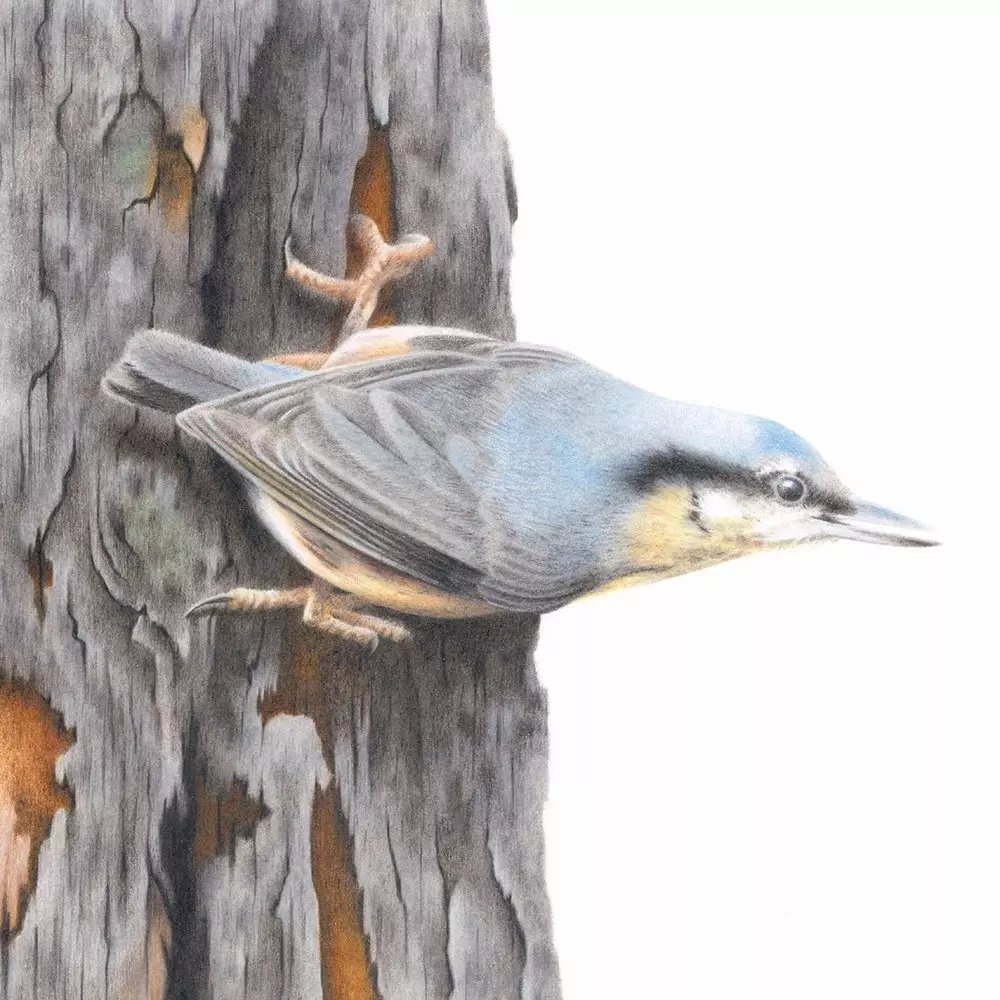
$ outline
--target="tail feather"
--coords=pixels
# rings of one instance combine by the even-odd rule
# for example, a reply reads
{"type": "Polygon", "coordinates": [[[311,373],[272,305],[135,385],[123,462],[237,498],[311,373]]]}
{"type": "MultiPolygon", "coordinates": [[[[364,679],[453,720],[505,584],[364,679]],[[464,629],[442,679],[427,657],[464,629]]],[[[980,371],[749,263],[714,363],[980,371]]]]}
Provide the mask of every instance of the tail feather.
{"type": "Polygon", "coordinates": [[[268,362],[255,363],[200,345],[168,332],[159,330],[146,330],[131,337],[122,358],[104,376],[101,387],[107,392],[130,403],[174,414],[198,403],[206,402],[248,389],[278,382],[299,374],[295,369],[268,362]]]}

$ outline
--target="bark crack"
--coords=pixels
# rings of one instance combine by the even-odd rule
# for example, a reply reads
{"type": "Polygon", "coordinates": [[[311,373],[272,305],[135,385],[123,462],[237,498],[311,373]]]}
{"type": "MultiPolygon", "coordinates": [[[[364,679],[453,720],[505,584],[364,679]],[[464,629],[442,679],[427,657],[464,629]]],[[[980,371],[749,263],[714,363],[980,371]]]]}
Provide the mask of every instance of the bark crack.
{"type": "Polygon", "coordinates": [[[442,884],[442,895],[445,926],[444,952],[446,962],[447,980],[446,995],[450,998],[454,996],[456,985],[455,971],[453,967],[450,949],[452,928],[451,923],[451,904],[454,888],[447,876],[441,858],[438,829],[434,830],[434,853],[435,861],[442,884]]]}
{"type": "Polygon", "coordinates": [[[525,977],[527,961],[527,938],[523,924],[512,897],[512,891],[506,888],[500,878],[497,868],[495,852],[491,843],[490,828],[487,823],[486,832],[486,847],[490,863],[490,875],[494,886],[507,911],[509,920],[514,932],[517,944],[518,978],[518,997],[524,998],[525,977]]]}
{"type": "Polygon", "coordinates": [[[94,501],[96,509],[91,525],[90,540],[88,555],[90,564],[98,583],[109,599],[124,610],[131,612],[134,617],[129,626],[130,631],[134,627],[138,616],[144,612],[144,605],[138,606],[126,600],[113,589],[110,575],[120,576],[103,535],[100,523],[101,511],[100,493],[98,489],[94,501]],[[98,561],[98,551],[107,567],[102,568],[98,561]]]}
{"type": "Polygon", "coordinates": [[[121,215],[121,224],[123,236],[125,232],[127,214],[139,205],[150,206],[158,193],[160,182],[160,172],[158,164],[150,190],[146,195],[137,196],[123,208],[121,215]]]}
{"type": "Polygon", "coordinates": [[[64,504],[68,495],[70,478],[75,469],[78,456],[77,452],[76,435],[71,440],[70,453],[65,470],[60,478],[60,487],[55,503],[49,512],[39,535],[40,541],[43,545],[47,539],[55,518],[64,504]]]}
{"type": "Polygon", "coordinates": [[[123,88],[119,98],[118,107],[102,134],[102,149],[106,152],[109,141],[130,103],[140,96],[146,99],[155,111],[159,120],[158,132],[161,137],[166,128],[166,115],[160,102],[155,99],[146,88],[145,83],[142,42],[140,34],[130,16],[127,0],[122,0],[123,17],[133,36],[133,54],[137,72],[136,87],[130,92],[123,88]]]}
{"type": "MultiPolygon", "coordinates": [[[[330,85],[332,78],[332,71],[333,56],[332,45],[327,44],[327,63],[324,90],[324,105],[319,119],[318,134],[318,146],[319,156],[322,157],[325,125],[330,102],[330,85]]],[[[316,202],[314,198],[310,213],[310,242],[314,239],[315,229],[315,208],[316,202]]],[[[298,169],[295,178],[298,180],[298,169]]]]}
{"type": "Polygon", "coordinates": [[[292,234],[292,228],[295,205],[300,187],[301,173],[306,137],[306,127],[303,123],[300,137],[300,141],[294,169],[294,181],[289,203],[288,216],[282,247],[287,246],[292,234]]]}
{"type": "Polygon", "coordinates": [[[45,200],[43,193],[39,199],[39,211],[37,235],[37,249],[39,280],[39,293],[42,302],[50,301],[53,307],[55,322],[55,344],[49,357],[37,371],[33,372],[28,382],[26,412],[27,420],[27,430],[28,464],[30,465],[32,448],[31,415],[33,391],[43,376],[46,381],[46,410],[50,420],[52,415],[51,371],[62,349],[63,343],[62,312],[59,299],[49,282],[45,258],[44,233],[45,200]]]}
{"type": "Polygon", "coordinates": [[[200,8],[201,0],[195,0],[188,23],[186,38],[185,56],[187,65],[190,66],[194,26],[200,8]]]}
{"type": "Polygon", "coordinates": [[[441,95],[443,72],[444,25],[443,0],[438,1],[437,36],[435,50],[435,75],[434,79],[435,91],[435,110],[440,110],[441,104],[441,95]]]}
{"type": "Polygon", "coordinates": [[[403,911],[404,933],[404,955],[408,955],[408,908],[402,890],[402,882],[392,838],[389,818],[387,814],[385,830],[389,855],[393,876],[396,895],[403,911]]]}
{"type": "Polygon", "coordinates": [[[42,96],[45,96],[47,77],[47,70],[43,54],[43,42],[42,35],[48,24],[51,13],[51,0],[43,0],[43,17],[36,27],[33,38],[40,71],[42,96]]]}
{"type": "Polygon", "coordinates": [[[66,196],[65,214],[66,222],[66,238],[69,239],[70,231],[71,207],[70,160],[68,149],[66,145],[63,129],[63,119],[66,107],[73,93],[74,85],[74,79],[71,74],[68,90],[56,106],[54,114],[54,126],[56,141],[62,151],[64,159],[64,176],[66,196]]]}
{"type": "Polygon", "coordinates": [[[66,613],[70,622],[72,638],[80,650],[81,663],[85,675],[87,671],[88,659],[88,645],[81,635],[79,623],[74,611],[71,590],[67,585],[66,609],[66,613]]]}
{"type": "Polygon", "coordinates": [[[133,51],[137,69],[137,88],[136,93],[144,91],[144,75],[143,54],[141,38],[140,34],[130,16],[127,0],[122,0],[123,15],[126,22],[133,35],[133,51]]]}

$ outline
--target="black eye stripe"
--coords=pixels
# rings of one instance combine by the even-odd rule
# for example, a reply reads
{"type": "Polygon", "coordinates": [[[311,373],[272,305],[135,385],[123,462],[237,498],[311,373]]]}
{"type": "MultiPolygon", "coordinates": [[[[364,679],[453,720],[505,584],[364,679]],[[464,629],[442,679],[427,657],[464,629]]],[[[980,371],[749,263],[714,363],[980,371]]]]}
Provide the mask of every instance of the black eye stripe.
{"type": "Polygon", "coordinates": [[[854,509],[851,500],[840,492],[819,486],[801,473],[794,471],[774,471],[758,473],[720,462],[713,462],[688,453],[667,450],[648,454],[635,461],[626,474],[628,483],[638,492],[646,493],[666,484],[688,485],[691,489],[714,485],[736,490],[744,494],[775,498],[774,485],[776,479],[785,476],[795,477],[803,482],[807,493],[799,503],[821,508],[830,513],[844,513],[854,509]]]}
{"type": "Polygon", "coordinates": [[[629,470],[628,479],[635,488],[643,492],[649,491],[664,483],[716,483],[722,485],[737,486],[747,491],[758,491],[761,486],[760,480],[756,475],[734,466],[709,461],[684,452],[658,452],[643,457],[629,470]]]}

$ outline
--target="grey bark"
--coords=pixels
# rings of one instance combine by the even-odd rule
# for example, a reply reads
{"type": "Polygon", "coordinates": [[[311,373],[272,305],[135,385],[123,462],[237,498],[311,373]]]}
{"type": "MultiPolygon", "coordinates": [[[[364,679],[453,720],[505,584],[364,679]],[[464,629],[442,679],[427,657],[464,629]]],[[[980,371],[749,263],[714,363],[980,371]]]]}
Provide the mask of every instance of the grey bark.
{"type": "Polygon", "coordinates": [[[180,613],[193,600],[236,584],[276,585],[295,570],[253,521],[234,482],[204,451],[179,439],[169,420],[112,403],[98,392],[99,379],[134,330],[156,324],[249,357],[327,345],[332,315],[282,280],[281,243],[291,234],[299,255],[318,268],[341,274],[352,177],[372,124],[389,130],[397,230],[430,234],[438,254],[391,297],[399,320],[444,323],[512,337],[508,282],[513,198],[505,146],[493,118],[485,15],[480,0],[442,0],[438,6],[355,0],[126,0],[122,3],[6,0],[0,17],[4,71],[0,81],[0,513],[2,674],[28,679],[63,717],[76,739],[57,769],[74,794],[74,808],[58,812],[39,855],[37,878],[19,932],[0,943],[0,996],[14,998],[159,996],[161,970],[171,997],[321,997],[320,944],[308,838],[315,792],[333,779],[352,840],[373,979],[382,998],[551,998],[559,995],[542,866],[542,811],[546,782],[546,706],[531,663],[535,619],[420,627],[413,649],[383,649],[369,657],[330,643],[330,675],[349,679],[333,700],[328,757],[311,718],[299,715],[259,716],[259,699],[277,683],[281,649],[292,627],[278,616],[187,625],[180,613]],[[189,108],[200,108],[209,125],[209,142],[180,228],[166,218],[168,176],[150,193],[145,165],[151,151],[173,148],[189,108]],[[236,780],[263,806],[263,817],[223,855],[199,860],[194,853],[196,783],[224,793],[236,780]],[[53,580],[39,616],[27,567],[28,555],[52,562],[53,580]]]}

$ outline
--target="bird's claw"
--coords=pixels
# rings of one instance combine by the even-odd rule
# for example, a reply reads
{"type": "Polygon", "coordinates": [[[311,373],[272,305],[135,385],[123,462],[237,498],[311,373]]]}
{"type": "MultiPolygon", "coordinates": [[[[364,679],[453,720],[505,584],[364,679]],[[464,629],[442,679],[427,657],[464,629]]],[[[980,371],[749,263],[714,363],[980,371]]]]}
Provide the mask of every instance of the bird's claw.
{"type": "Polygon", "coordinates": [[[184,618],[188,619],[221,611],[227,611],[231,609],[231,601],[229,593],[224,593],[211,596],[195,603],[184,612],[184,618]]]}

